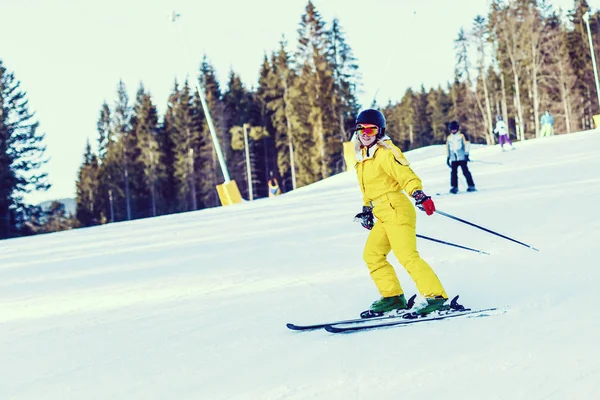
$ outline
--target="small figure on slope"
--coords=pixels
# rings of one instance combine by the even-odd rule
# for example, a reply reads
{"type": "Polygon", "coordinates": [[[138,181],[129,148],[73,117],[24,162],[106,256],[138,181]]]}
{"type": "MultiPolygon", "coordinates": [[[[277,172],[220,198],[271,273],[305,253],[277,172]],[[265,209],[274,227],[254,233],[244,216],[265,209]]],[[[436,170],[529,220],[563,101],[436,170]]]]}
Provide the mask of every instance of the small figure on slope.
{"type": "Polygon", "coordinates": [[[514,150],[514,146],[512,144],[506,125],[501,116],[498,115],[496,118],[497,120],[495,128],[494,133],[498,134],[499,139],[499,143],[501,147],[502,151],[506,151],[505,145],[511,149],[509,150],[514,150]]]}
{"type": "Polygon", "coordinates": [[[472,192],[476,191],[475,185],[471,173],[468,168],[470,144],[468,140],[463,133],[459,132],[460,124],[456,121],[451,121],[448,126],[450,133],[447,138],[446,142],[447,156],[447,164],[451,169],[451,175],[450,180],[451,186],[450,193],[454,194],[458,193],[458,168],[460,167],[468,185],[467,190],[468,192],[472,192]]]}

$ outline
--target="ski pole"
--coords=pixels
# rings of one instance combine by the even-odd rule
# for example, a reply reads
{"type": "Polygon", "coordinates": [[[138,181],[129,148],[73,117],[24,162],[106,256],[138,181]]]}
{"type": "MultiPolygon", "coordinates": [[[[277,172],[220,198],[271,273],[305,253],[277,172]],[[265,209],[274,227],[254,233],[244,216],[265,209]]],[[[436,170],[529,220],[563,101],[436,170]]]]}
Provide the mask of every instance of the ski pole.
{"type": "Polygon", "coordinates": [[[470,162],[475,162],[487,164],[499,165],[503,165],[502,163],[498,162],[494,162],[479,160],[470,160],[470,162]]]}
{"type": "Polygon", "coordinates": [[[484,251],[479,250],[456,244],[429,237],[418,234],[416,235],[419,239],[420,238],[443,244],[467,250],[476,252],[481,254],[490,255],[490,254],[484,251]]]}
{"type": "Polygon", "coordinates": [[[540,251],[539,250],[529,245],[501,234],[481,226],[475,224],[457,217],[444,212],[439,210],[434,211],[439,214],[455,220],[477,228],[478,228],[487,232],[503,238],[519,244],[529,248],[536,251],[540,251]]]}

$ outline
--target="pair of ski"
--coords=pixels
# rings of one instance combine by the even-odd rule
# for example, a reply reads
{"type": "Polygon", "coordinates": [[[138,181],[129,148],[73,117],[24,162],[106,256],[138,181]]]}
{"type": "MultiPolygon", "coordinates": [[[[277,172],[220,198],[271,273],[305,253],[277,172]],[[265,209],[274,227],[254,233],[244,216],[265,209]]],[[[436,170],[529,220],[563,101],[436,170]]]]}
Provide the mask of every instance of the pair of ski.
{"type": "MultiPolygon", "coordinates": [[[[486,315],[486,313],[497,310],[497,308],[491,308],[474,310],[465,308],[457,303],[458,295],[451,302],[449,310],[435,312],[424,316],[418,316],[417,314],[408,312],[396,315],[394,314],[368,318],[363,318],[344,320],[308,325],[298,325],[290,323],[286,325],[290,330],[302,331],[324,329],[331,333],[344,333],[368,330],[424,322],[433,321],[464,316],[469,316],[473,317],[486,315]]],[[[414,296],[408,301],[414,303],[414,296]]]]}

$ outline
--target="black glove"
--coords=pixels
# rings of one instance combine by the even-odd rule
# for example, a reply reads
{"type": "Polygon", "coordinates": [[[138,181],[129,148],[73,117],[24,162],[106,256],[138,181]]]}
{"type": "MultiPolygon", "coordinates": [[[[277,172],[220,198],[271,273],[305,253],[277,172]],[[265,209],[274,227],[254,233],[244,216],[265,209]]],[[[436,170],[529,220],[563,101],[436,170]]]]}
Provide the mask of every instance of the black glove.
{"type": "Polygon", "coordinates": [[[355,216],[355,221],[360,222],[362,226],[366,229],[370,230],[373,228],[374,224],[374,217],[372,212],[372,208],[367,206],[363,206],[362,210],[363,211],[355,216]]]}
{"type": "Polygon", "coordinates": [[[469,162],[470,161],[469,156],[467,153],[465,156],[465,161],[469,162]]]}
{"type": "Polygon", "coordinates": [[[448,167],[451,167],[450,157],[447,157],[447,159],[446,163],[448,167]]]}

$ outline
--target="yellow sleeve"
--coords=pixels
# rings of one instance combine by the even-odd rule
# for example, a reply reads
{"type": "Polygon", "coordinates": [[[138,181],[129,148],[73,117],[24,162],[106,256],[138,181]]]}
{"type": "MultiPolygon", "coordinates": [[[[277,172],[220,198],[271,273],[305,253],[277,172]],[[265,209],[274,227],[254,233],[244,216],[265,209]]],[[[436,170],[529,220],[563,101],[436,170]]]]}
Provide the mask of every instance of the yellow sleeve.
{"type": "Polygon", "coordinates": [[[411,169],[408,162],[400,150],[396,146],[392,145],[393,147],[387,149],[383,149],[385,157],[381,157],[383,158],[381,165],[383,170],[395,180],[399,183],[403,190],[410,196],[417,190],[422,190],[422,183],[419,177],[411,169]]]}

